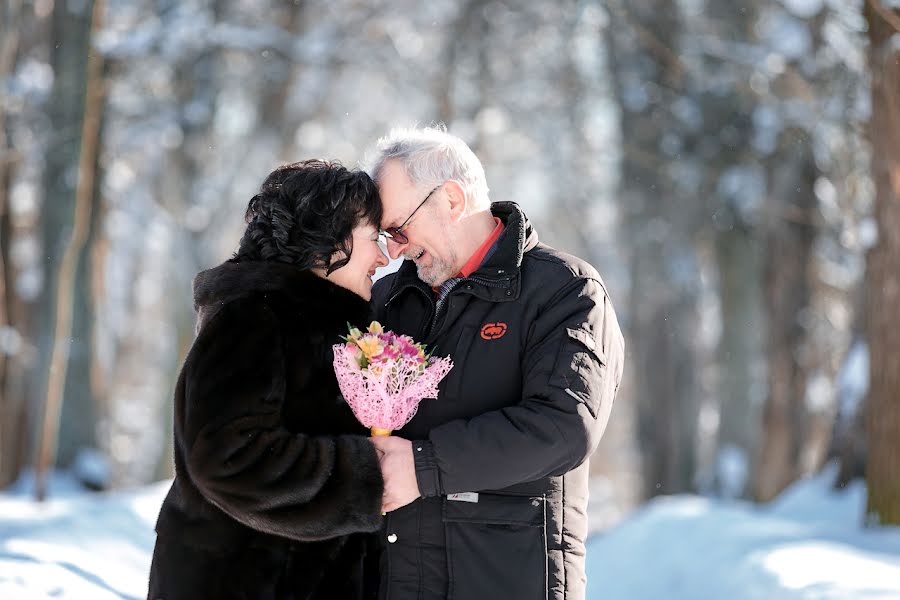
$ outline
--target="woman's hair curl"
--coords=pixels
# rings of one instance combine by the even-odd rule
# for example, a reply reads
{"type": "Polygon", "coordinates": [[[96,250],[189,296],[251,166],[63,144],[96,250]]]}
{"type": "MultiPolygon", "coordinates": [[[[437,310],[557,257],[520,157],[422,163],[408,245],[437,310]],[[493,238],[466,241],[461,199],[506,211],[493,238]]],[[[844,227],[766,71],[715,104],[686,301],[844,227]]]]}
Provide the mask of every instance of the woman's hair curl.
{"type": "Polygon", "coordinates": [[[259,192],[249,202],[245,216],[247,226],[233,260],[258,260],[291,263],[302,269],[324,267],[329,274],[347,263],[352,251],[352,231],[358,224],[371,223],[378,227],[381,217],[381,209],[376,186],[365,172],[346,169],[341,163],[318,160],[307,160],[278,167],[264,181],[259,192]],[[344,257],[332,263],[332,256],[339,251],[344,252],[344,257]]]}

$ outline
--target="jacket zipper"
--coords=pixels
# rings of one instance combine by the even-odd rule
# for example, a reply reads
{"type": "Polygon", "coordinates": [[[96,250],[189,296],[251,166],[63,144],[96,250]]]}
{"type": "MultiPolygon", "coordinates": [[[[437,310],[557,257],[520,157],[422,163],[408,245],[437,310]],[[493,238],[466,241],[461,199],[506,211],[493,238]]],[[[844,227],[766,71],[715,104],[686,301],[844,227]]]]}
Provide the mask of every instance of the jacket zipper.
{"type": "Polygon", "coordinates": [[[497,288],[508,288],[510,280],[509,277],[499,281],[495,280],[486,279],[478,277],[470,276],[468,279],[490,287],[497,288]]]}
{"type": "Polygon", "coordinates": [[[435,325],[441,313],[441,309],[447,306],[450,299],[451,294],[457,289],[464,279],[460,279],[454,283],[450,289],[435,303],[435,308],[432,319],[432,327],[435,325]]]}

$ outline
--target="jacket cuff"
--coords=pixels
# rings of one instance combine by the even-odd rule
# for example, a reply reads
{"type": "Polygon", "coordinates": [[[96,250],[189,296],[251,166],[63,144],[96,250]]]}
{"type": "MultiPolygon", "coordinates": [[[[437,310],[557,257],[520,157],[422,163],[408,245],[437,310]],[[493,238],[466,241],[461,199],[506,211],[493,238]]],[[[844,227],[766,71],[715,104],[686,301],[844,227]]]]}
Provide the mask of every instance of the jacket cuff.
{"type": "Polygon", "coordinates": [[[416,476],[420,494],[423,497],[431,497],[443,494],[440,479],[440,473],[437,464],[432,443],[425,440],[412,440],[412,446],[416,476]]]}

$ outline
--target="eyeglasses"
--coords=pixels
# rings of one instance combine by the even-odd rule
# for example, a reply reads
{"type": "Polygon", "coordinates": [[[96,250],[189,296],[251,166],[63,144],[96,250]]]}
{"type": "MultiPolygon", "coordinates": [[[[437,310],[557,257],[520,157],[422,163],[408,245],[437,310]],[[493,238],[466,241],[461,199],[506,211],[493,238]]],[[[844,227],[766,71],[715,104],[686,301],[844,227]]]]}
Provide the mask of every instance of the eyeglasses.
{"type": "Polygon", "coordinates": [[[416,212],[422,207],[435,192],[443,186],[443,182],[433,189],[428,194],[424,199],[399,227],[389,227],[384,229],[381,233],[393,241],[399,244],[405,244],[409,242],[408,238],[403,232],[416,212]]]}

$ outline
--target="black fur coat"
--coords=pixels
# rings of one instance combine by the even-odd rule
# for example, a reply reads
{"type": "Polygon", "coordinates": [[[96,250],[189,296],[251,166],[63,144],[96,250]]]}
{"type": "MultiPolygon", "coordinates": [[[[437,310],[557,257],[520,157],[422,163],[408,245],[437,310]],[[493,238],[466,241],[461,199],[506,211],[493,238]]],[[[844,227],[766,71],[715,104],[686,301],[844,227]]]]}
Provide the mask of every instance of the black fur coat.
{"type": "Polygon", "coordinates": [[[160,512],[148,596],[151,600],[248,599],[355,599],[368,597],[377,585],[377,573],[367,567],[374,558],[366,550],[377,546],[370,533],[380,528],[383,483],[376,452],[339,393],[333,372],[331,347],[347,329],[347,323],[362,327],[369,322],[369,306],[362,298],[313,274],[279,262],[228,262],[198,275],[193,284],[198,315],[198,335],[186,359],[176,387],[174,432],[176,478],[160,512]]]}

